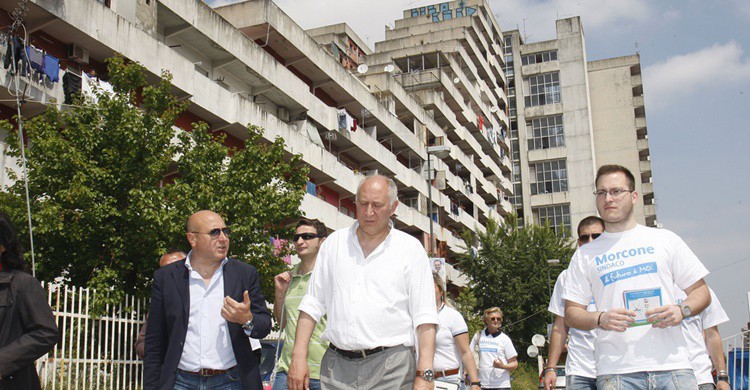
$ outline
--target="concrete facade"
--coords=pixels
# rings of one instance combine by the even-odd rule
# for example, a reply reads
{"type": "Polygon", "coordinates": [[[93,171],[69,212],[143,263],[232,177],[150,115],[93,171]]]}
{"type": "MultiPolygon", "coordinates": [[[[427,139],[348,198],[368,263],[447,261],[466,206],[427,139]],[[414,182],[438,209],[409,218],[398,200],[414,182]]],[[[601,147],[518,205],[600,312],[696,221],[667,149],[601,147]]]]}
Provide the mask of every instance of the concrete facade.
{"type": "MultiPolygon", "coordinates": [[[[433,205],[434,255],[451,260],[463,250],[458,234],[464,229],[483,231],[487,219],[498,219],[513,209],[507,197],[511,194],[507,106],[500,45],[502,34],[485,1],[452,2],[434,23],[410,9],[373,53],[345,24],[305,32],[270,0],[252,0],[212,9],[200,0],[113,0],[104,2],[88,0],[31,0],[24,22],[30,42],[61,59],[61,76],[66,72],[78,74],[92,70],[105,75],[104,59],[117,52],[145,66],[153,78],[165,70],[172,72],[174,93],[190,105],[175,125],[187,131],[198,120],[207,122],[213,131],[225,133],[229,144],[241,147],[247,136],[247,124],[262,126],[267,140],[283,137],[290,153],[301,153],[311,172],[302,207],[308,217],[321,219],[331,230],[351,225],[356,217],[354,197],[359,180],[375,172],[391,176],[397,183],[401,201],[394,220],[396,227],[422,240],[429,249],[431,240],[428,198],[431,194],[433,205]],[[431,157],[436,172],[428,185],[426,169],[427,146],[444,145],[449,151],[431,157]],[[88,50],[88,63],[67,58],[67,47],[71,43],[88,50]],[[443,60],[431,68],[421,59],[420,47],[432,46],[434,58],[443,60]],[[339,126],[341,114],[358,123],[357,129],[339,126]],[[419,56],[420,69],[411,68],[419,56]],[[452,18],[442,20],[449,8],[452,18]],[[363,63],[370,69],[358,72],[363,63]],[[407,35],[420,36],[419,42],[407,35]]],[[[0,69],[0,77],[8,87],[11,81],[30,84],[23,116],[34,116],[63,101],[61,83],[36,82],[0,69]]],[[[448,263],[448,278],[454,285],[464,285],[465,279],[448,263]]],[[[10,15],[17,2],[13,0],[0,0],[0,9],[10,15]]],[[[2,117],[9,118],[16,106],[3,102],[2,117]]],[[[7,89],[0,98],[9,98],[7,89]]],[[[7,26],[7,16],[0,17],[7,26]]]]}
{"type": "Polygon", "coordinates": [[[514,192],[512,202],[523,223],[548,223],[557,228],[574,229],[582,218],[597,214],[593,193],[596,169],[603,164],[620,164],[630,169],[637,178],[636,189],[642,196],[635,210],[637,221],[650,226],[656,226],[653,189],[645,122],[645,111],[639,59],[633,56],[589,62],[586,58],[586,44],[580,17],[556,20],[557,39],[526,44],[517,30],[506,32],[504,37],[505,71],[508,79],[514,192]]]}

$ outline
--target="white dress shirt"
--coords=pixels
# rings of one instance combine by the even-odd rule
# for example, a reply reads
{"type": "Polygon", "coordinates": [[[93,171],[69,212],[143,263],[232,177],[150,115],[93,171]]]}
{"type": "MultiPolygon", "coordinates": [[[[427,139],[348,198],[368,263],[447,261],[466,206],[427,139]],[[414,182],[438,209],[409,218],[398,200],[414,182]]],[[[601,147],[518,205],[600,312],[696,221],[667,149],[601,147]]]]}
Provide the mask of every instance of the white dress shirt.
{"type": "Polygon", "coordinates": [[[415,346],[415,328],[422,324],[438,324],[434,288],[430,267],[425,249],[417,239],[392,227],[386,238],[369,256],[365,258],[356,233],[360,223],[356,222],[352,227],[338,230],[329,236],[321,246],[307,292],[298,309],[307,313],[317,321],[325,314],[327,318],[327,326],[321,338],[344,350],[360,350],[401,345],[415,346]]]}
{"type": "Polygon", "coordinates": [[[178,368],[185,371],[196,372],[202,368],[219,369],[228,369],[237,365],[226,320],[221,315],[224,297],[223,266],[229,261],[226,257],[214,273],[207,287],[201,275],[191,267],[191,252],[187,257],[185,264],[189,271],[189,290],[190,302],[188,326],[182,353],[178,368]]]}

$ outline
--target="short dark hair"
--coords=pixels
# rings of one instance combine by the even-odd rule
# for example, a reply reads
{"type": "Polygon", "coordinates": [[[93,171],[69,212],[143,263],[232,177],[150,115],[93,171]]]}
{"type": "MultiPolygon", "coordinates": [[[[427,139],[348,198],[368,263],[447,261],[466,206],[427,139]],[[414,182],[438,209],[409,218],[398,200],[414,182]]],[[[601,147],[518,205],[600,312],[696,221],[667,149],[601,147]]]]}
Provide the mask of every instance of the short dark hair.
{"type": "Polygon", "coordinates": [[[327,237],[328,233],[325,225],[320,221],[316,219],[301,218],[297,223],[295,228],[302,226],[308,226],[313,227],[316,231],[316,233],[320,238],[327,237]]]}
{"type": "Polygon", "coordinates": [[[605,221],[601,218],[597,216],[588,216],[579,222],[577,229],[577,232],[580,237],[581,233],[580,230],[584,227],[598,224],[602,226],[603,229],[605,226],[605,221]]]}
{"type": "Polygon", "coordinates": [[[0,256],[0,261],[3,269],[11,270],[14,269],[23,271],[27,271],[27,265],[23,257],[23,250],[16,231],[7,215],[0,211],[0,245],[2,245],[5,250],[0,256]]]}
{"type": "Polygon", "coordinates": [[[631,171],[624,166],[611,164],[612,165],[603,165],[598,169],[595,181],[595,186],[598,185],[598,181],[600,178],[602,176],[614,173],[623,173],[626,177],[629,183],[629,191],[635,191],[635,178],[631,171]]]}

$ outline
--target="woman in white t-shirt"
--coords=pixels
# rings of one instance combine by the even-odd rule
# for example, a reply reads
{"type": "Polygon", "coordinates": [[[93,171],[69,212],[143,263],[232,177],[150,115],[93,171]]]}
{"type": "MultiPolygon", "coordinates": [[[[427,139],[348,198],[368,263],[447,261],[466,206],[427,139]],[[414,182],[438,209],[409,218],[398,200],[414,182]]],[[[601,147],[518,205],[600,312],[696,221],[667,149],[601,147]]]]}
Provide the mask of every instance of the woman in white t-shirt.
{"type": "Polygon", "coordinates": [[[518,368],[517,353],[509,337],[500,330],[503,314],[497,306],[484,310],[483,321],[487,327],[472,338],[470,348],[475,351],[478,345],[479,364],[478,372],[482,390],[490,390],[511,389],[510,372],[518,368]]]}
{"type": "Polygon", "coordinates": [[[473,356],[469,347],[469,338],[467,325],[460,313],[445,303],[445,285],[439,274],[433,272],[438,315],[440,325],[436,335],[436,345],[433,365],[435,380],[452,383],[461,385],[460,366],[463,361],[463,371],[469,378],[470,389],[475,390],[480,389],[479,381],[473,356]]]}

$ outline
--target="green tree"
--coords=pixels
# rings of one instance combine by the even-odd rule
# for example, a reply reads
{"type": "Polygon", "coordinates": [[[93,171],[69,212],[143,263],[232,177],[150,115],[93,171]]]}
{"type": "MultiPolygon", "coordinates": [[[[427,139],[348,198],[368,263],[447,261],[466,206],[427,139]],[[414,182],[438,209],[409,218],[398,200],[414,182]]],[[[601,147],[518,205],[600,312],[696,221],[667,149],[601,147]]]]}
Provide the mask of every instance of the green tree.
{"type": "Polygon", "coordinates": [[[531,337],[536,333],[546,334],[546,325],[550,319],[547,309],[550,297],[549,286],[553,287],[557,276],[566,267],[574,251],[571,239],[567,233],[558,233],[548,226],[529,225],[519,228],[516,214],[506,216],[504,223],[488,220],[485,233],[464,232],[462,237],[467,247],[466,253],[458,258],[462,269],[472,280],[470,288],[476,299],[473,313],[478,314],[488,307],[498,306],[504,312],[503,331],[511,337],[519,354],[519,359],[525,360],[526,356],[523,352],[530,343],[531,337]],[[547,259],[559,259],[561,263],[556,266],[549,266],[547,259]]]}
{"type": "MultiPolygon", "coordinates": [[[[249,126],[244,148],[225,147],[223,135],[210,132],[206,123],[194,123],[191,133],[174,129],[175,119],[187,107],[172,95],[171,75],[166,71],[156,84],[147,83],[145,68],[116,56],[108,60],[108,72],[115,94],[97,91],[95,99],[79,97],[75,106],[65,110],[49,109],[43,114],[23,122],[29,146],[26,151],[38,276],[43,280],[52,280],[60,276],[73,285],[92,287],[110,294],[98,294],[97,308],[106,303],[121,303],[124,294],[148,295],[158,257],[172,245],[188,246],[185,237],[185,225],[188,215],[202,209],[211,209],[221,214],[232,229],[230,255],[256,266],[261,276],[262,291],[267,297],[273,294],[273,277],[284,265],[273,252],[269,237],[288,237],[291,233],[290,222],[300,216],[299,206],[304,193],[307,171],[299,155],[288,155],[280,138],[270,143],[263,140],[261,127],[249,126]]],[[[22,233],[28,237],[23,181],[17,180],[0,199],[22,233]]],[[[10,156],[21,157],[16,137],[10,137],[10,156]]],[[[13,123],[3,122],[0,126],[13,130],[13,123]]]]}

